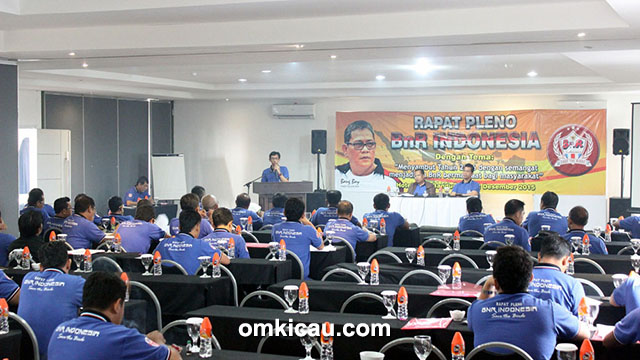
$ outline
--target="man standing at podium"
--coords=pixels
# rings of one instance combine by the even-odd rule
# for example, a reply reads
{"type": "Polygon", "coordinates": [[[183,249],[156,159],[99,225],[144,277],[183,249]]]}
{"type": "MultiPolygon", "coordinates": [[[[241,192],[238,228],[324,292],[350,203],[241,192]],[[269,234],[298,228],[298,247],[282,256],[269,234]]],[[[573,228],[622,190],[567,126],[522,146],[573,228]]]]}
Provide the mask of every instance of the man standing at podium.
{"type": "Polygon", "coordinates": [[[271,166],[263,171],[262,176],[262,182],[289,182],[289,174],[288,169],[284,166],[279,166],[280,153],[276,151],[272,151],[269,155],[269,161],[271,162],[271,166]]]}

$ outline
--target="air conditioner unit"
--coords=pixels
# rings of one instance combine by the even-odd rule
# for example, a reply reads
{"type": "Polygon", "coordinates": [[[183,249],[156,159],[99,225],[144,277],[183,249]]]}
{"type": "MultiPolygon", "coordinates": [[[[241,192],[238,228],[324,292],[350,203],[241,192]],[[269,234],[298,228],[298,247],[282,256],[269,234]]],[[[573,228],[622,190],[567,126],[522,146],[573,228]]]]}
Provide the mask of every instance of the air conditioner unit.
{"type": "Polygon", "coordinates": [[[314,104],[276,104],[272,106],[272,115],[277,118],[282,119],[313,119],[315,115],[314,108],[314,104]]]}

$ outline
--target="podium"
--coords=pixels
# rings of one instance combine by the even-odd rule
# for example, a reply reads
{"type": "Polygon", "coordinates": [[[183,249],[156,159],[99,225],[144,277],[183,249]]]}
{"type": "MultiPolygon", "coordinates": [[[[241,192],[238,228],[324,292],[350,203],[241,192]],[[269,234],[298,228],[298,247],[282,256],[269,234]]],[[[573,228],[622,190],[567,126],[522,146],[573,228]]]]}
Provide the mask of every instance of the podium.
{"type": "Polygon", "coordinates": [[[306,205],[307,199],[307,193],[313,193],[313,182],[309,181],[300,181],[298,182],[257,182],[253,183],[253,192],[259,195],[259,204],[265,211],[272,208],[272,198],[275,193],[284,193],[287,197],[291,198],[293,197],[301,199],[306,205]]]}

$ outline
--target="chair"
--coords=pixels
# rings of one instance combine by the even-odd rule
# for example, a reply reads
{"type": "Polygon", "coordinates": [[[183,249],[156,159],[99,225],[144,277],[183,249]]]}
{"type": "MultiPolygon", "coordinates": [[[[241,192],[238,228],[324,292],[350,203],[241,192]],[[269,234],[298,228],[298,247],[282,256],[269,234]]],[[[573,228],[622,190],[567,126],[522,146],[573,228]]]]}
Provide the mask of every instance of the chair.
{"type": "Polygon", "coordinates": [[[166,259],[162,259],[161,261],[161,265],[163,265],[163,273],[165,268],[169,268],[168,273],[180,273],[184,275],[189,275],[188,273],[183,266],[176,262],[172,260],[166,259]]]}
{"type": "Polygon", "coordinates": [[[481,352],[486,351],[492,354],[496,353],[486,350],[493,348],[499,348],[508,350],[518,355],[522,358],[526,360],[533,360],[533,358],[522,349],[514,345],[508,343],[502,342],[489,342],[476,347],[471,350],[466,358],[468,360],[470,360],[476,356],[481,352]]]}
{"type": "Polygon", "coordinates": [[[623,248],[617,252],[617,255],[624,255],[625,253],[625,252],[629,251],[630,255],[632,253],[634,253],[633,249],[634,248],[630,245],[623,248]]]}
{"type": "Polygon", "coordinates": [[[504,245],[506,244],[498,241],[488,241],[481,245],[479,249],[482,250],[483,250],[486,248],[492,249],[496,249],[502,246],[506,246],[504,245]]]}
{"type": "MultiPolygon", "coordinates": [[[[438,286],[439,285],[443,285],[444,283],[440,277],[436,274],[428,270],[422,269],[417,269],[411,271],[407,273],[400,279],[399,284],[399,285],[403,285],[405,281],[415,275],[425,275],[435,280],[438,286]]],[[[428,285],[421,282],[419,285],[428,285]]],[[[432,284],[427,284],[430,285],[434,285],[432,284]]]]}
{"type": "MultiPolygon", "coordinates": [[[[294,262],[298,264],[299,273],[295,273],[295,266],[292,267],[292,274],[293,278],[298,278],[302,280],[304,280],[304,267],[301,260],[300,259],[294,252],[288,249],[286,250],[287,254],[287,258],[293,258],[294,262]]],[[[269,253],[265,258],[265,259],[269,259],[276,255],[269,253]]]]}
{"type": "Polygon", "coordinates": [[[353,263],[355,260],[356,256],[355,251],[352,245],[345,239],[341,237],[337,236],[332,236],[332,242],[336,243],[340,243],[346,246],[351,256],[349,261],[345,261],[353,263]]]}
{"type": "MultiPolygon", "coordinates": [[[[167,331],[168,331],[173,328],[179,326],[186,326],[187,323],[185,319],[179,319],[181,320],[176,320],[171,322],[162,328],[160,331],[164,336],[167,331]]],[[[220,350],[221,348],[219,342],[213,333],[212,334],[212,343],[214,348],[220,350]]],[[[180,344],[183,345],[185,344],[180,344]]]]}
{"type": "MultiPolygon", "coordinates": [[[[238,294],[238,285],[234,275],[233,274],[227,267],[221,264],[219,264],[221,272],[223,272],[229,277],[232,284],[232,289],[234,297],[234,306],[238,306],[239,297],[238,294]]],[[[199,266],[194,275],[197,275],[202,272],[203,269],[202,266],[199,266]]]]}
{"type": "Polygon", "coordinates": [[[336,274],[345,274],[349,276],[347,277],[351,277],[357,281],[358,283],[362,281],[362,280],[359,275],[352,271],[347,269],[341,268],[336,268],[329,271],[325,274],[323,276],[320,281],[326,281],[331,275],[336,274]]]}
{"type": "Polygon", "coordinates": [[[28,323],[21,317],[15,313],[9,311],[9,319],[11,319],[18,323],[22,327],[24,332],[28,335],[30,340],[32,344],[33,352],[33,360],[40,360],[39,348],[37,340],[35,333],[28,323]]]}
{"type": "Polygon", "coordinates": [[[457,298],[447,298],[438,302],[432,306],[429,310],[427,314],[427,318],[431,318],[437,310],[446,305],[448,309],[452,304],[454,308],[461,310],[465,310],[466,311],[471,304],[469,301],[457,298]]]}
{"type": "Polygon", "coordinates": [[[106,256],[101,256],[93,259],[92,265],[93,271],[102,271],[116,273],[122,273],[123,271],[119,264],[114,260],[106,256]]]}
{"type": "MultiPolygon", "coordinates": [[[[381,353],[385,353],[393,348],[397,346],[406,344],[413,345],[413,338],[409,337],[405,337],[403,338],[399,338],[389,342],[382,347],[379,352],[381,353]]],[[[431,355],[435,355],[439,360],[447,360],[445,356],[437,347],[433,346],[432,351],[429,357],[431,357],[431,355]]],[[[407,350],[405,356],[406,358],[410,358],[409,357],[408,353],[413,354],[413,350],[411,347],[411,350],[407,350]]],[[[394,357],[388,357],[391,358],[399,358],[399,356],[394,357]]]]}
{"type": "Polygon", "coordinates": [[[359,312],[355,312],[361,314],[384,315],[387,313],[383,300],[382,296],[373,293],[361,292],[353,295],[344,301],[340,309],[340,313],[344,313],[348,306],[353,302],[360,299],[372,299],[374,304],[373,306],[365,306],[367,305],[371,305],[370,301],[361,302],[357,303],[359,312]],[[376,305],[383,305],[381,307],[376,305]]]}
{"type": "Polygon", "coordinates": [[[473,236],[484,237],[484,234],[476,230],[468,229],[470,230],[466,230],[460,233],[460,236],[473,236]]]}
{"type": "Polygon", "coordinates": [[[430,248],[450,248],[446,241],[443,240],[438,238],[430,238],[426,240],[421,244],[423,247],[430,248]],[[434,245],[436,246],[431,246],[434,245]]]}
{"type": "Polygon", "coordinates": [[[245,239],[248,238],[252,241],[256,243],[259,243],[259,241],[252,233],[242,229],[241,234],[245,239]]]}
{"type": "Polygon", "coordinates": [[[480,279],[475,283],[476,285],[483,286],[486,281],[493,276],[491,275],[486,275],[480,279]]]}
{"type": "MultiPolygon", "coordinates": [[[[402,263],[402,260],[397,256],[391,252],[386,250],[378,250],[369,257],[367,261],[370,263],[372,259],[377,258],[382,255],[382,256],[386,256],[391,258],[396,261],[394,262],[401,263],[402,263]]],[[[378,261],[380,262],[379,258],[378,261]]]]}
{"type": "MultiPolygon", "coordinates": [[[[288,307],[285,301],[281,297],[274,293],[270,291],[262,290],[259,290],[252,292],[244,297],[239,306],[240,307],[244,307],[247,302],[251,299],[255,297],[259,298],[265,296],[275,301],[279,304],[286,310],[288,307]]],[[[266,308],[274,308],[270,306],[266,306],[266,308]]],[[[264,306],[258,306],[262,308],[264,306]]]]}
{"type": "MultiPolygon", "coordinates": [[[[257,347],[256,353],[260,354],[266,349],[270,355],[277,352],[277,355],[289,355],[303,357],[305,353],[299,338],[297,337],[275,337],[267,335],[260,340],[257,347]],[[278,344],[269,344],[266,342],[270,339],[276,339],[271,341],[271,343],[275,343],[275,340],[279,340],[278,344]]],[[[318,341],[314,340],[314,345],[313,347],[318,353],[317,357],[319,358],[321,353],[321,347],[318,341]]]]}
{"type": "Polygon", "coordinates": [[[590,266],[581,266],[581,268],[588,270],[592,270],[590,271],[577,271],[577,269],[576,268],[576,273],[582,272],[593,273],[599,273],[603,275],[607,274],[606,273],[605,271],[598,263],[591,259],[585,258],[576,258],[575,257],[574,262],[576,266],[580,263],[588,264],[590,266]]]}
{"type": "MultiPolygon", "coordinates": [[[[603,291],[594,283],[586,279],[578,277],[574,278],[582,284],[585,289],[585,293],[587,292],[585,288],[589,288],[599,296],[601,297],[605,297],[605,295],[603,291]]],[[[585,294],[588,295],[592,295],[590,294],[585,294]]]]}
{"type": "Polygon", "coordinates": [[[155,307],[156,311],[156,316],[157,326],[156,330],[162,329],[162,312],[160,303],[157,297],[153,291],[146,285],[140,282],[134,281],[130,281],[129,283],[132,290],[134,288],[138,288],[149,296],[155,307]]]}
{"type": "Polygon", "coordinates": [[[274,227],[273,226],[272,224],[266,224],[268,225],[264,225],[258,230],[261,231],[266,230],[270,230],[274,227]]]}
{"type": "Polygon", "coordinates": [[[480,269],[479,268],[475,261],[468,256],[463,254],[450,254],[441,259],[441,260],[438,265],[443,265],[447,261],[451,259],[459,259],[464,260],[471,264],[473,268],[478,269],[480,269]]]}

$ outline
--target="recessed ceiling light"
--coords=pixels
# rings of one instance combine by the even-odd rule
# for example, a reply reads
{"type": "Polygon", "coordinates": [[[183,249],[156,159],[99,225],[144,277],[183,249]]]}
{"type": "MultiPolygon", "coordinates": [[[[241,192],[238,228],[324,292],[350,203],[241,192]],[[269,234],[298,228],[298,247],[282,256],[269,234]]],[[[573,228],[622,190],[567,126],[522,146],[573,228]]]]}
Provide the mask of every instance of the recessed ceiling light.
{"type": "Polygon", "coordinates": [[[434,68],[433,66],[427,58],[418,58],[416,62],[413,67],[416,72],[421,75],[425,75],[432,71],[434,68]]]}
{"type": "Polygon", "coordinates": [[[238,79],[239,82],[247,82],[247,79],[243,78],[238,79]]]}
{"type": "Polygon", "coordinates": [[[384,80],[386,79],[386,76],[384,75],[377,75],[376,78],[376,80],[381,80],[379,81],[384,80]]]}
{"type": "Polygon", "coordinates": [[[586,36],[586,33],[585,32],[581,32],[576,35],[581,38],[586,36]]]}
{"type": "Polygon", "coordinates": [[[87,62],[83,62],[82,66],[83,68],[87,68],[89,66],[87,62]]]}
{"type": "Polygon", "coordinates": [[[513,66],[513,64],[507,63],[505,63],[504,66],[506,68],[512,68],[513,66]]]}
{"type": "Polygon", "coordinates": [[[150,102],[154,101],[158,101],[158,99],[154,98],[147,98],[147,101],[150,102]]]}
{"type": "Polygon", "coordinates": [[[295,44],[294,46],[298,49],[304,48],[304,44],[295,44]]]}
{"type": "Polygon", "coordinates": [[[336,59],[337,57],[337,55],[331,55],[330,58],[332,59],[336,59]]]}
{"type": "Polygon", "coordinates": [[[535,77],[539,75],[538,74],[535,70],[533,70],[529,72],[528,71],[527,76],[531,77],[535,77]]]}
{"type": "Polygon", "coordinates": [[[229,102],[227,101],[231,100],[229,98],[225,98],[225,101],[229,102]]]}
{"type": "Polygon", "coordinates": [[[271,70],[267,69],[260,71],[263,73],[271,73],[271,70]]]}
{"type": "Polygon", "coordinates": [[[199,74],[196,72],[192,72],[192,76],[196,76],[199,74]]]}
{"type": "Polygon", "coordinates": [[[70,56],[74,56],[77,54],[74,52],[69,52],[68,55],[70,56]]]}

